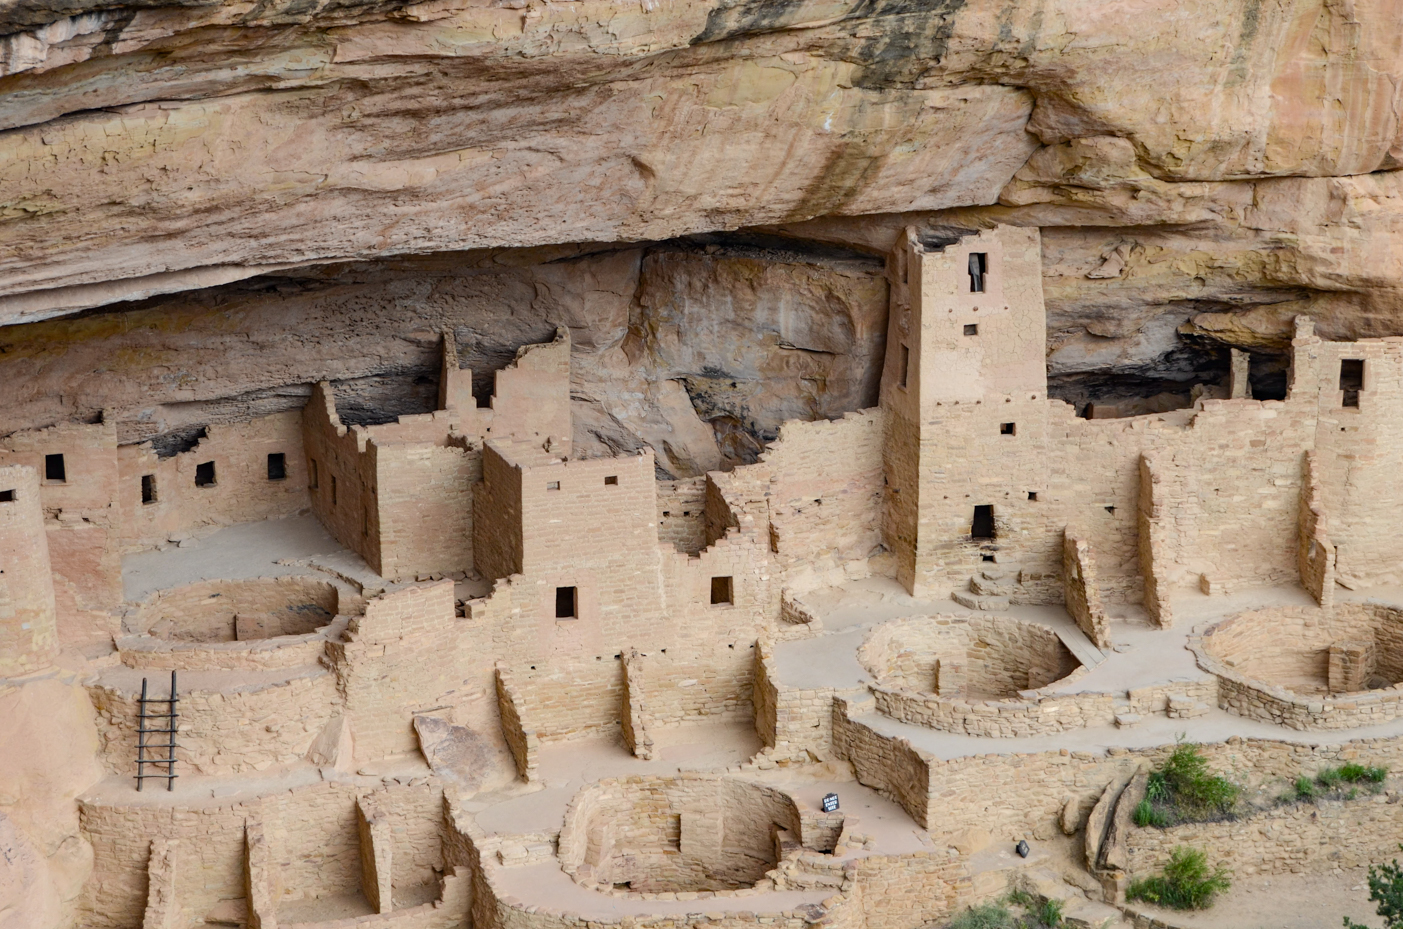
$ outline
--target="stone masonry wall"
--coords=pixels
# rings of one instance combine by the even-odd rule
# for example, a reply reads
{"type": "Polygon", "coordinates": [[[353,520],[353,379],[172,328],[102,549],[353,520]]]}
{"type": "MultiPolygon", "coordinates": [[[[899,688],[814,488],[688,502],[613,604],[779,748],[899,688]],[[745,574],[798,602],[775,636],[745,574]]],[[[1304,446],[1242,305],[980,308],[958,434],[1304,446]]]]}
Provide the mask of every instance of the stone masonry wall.
{"type": "Polygon", "coordinates": [[[886,428],[880,409],[847,414],[840,421],[788,422],[761,458],[762,465],[769,473],[769,522],[775,562],[791,587],[800,590],[841,579],[845,565],[866,560],[882,542],[880,517],[884,480],[882,465],[882,441],[886,428]]]}
{"type": "Polygon", "coordinates": [[[0,490],[10,499],[0,500],[0,677],[22,674],[49,665],[57,655],[59,643],[52,576],[49,564],[47,539],[40,502],[38,477],[33,468],[9,464],[0,468],[0,490]]]}
{"type": "Polygon", "coordinates": [[[120,541],[126,551],[146,548],[208,528],[294,515],[310,506],[301,411],[290,411],[231,425],[211,425],[193,449],[163,459],[147,444],[123,446],[117,450],[118,486],[114,497],[121,522],[120,541]],[[196,486],[196,466],[213,461],[216,481],[208,486],[196,486]],[[285,476],[276,480],[269,477],[268,455],[282,454],[285,476]],[[154,500],[143,502],[143,476],[154,482],[154,500]]]}
{"type": "Polygon", "coordinates": [[[370,758],[416,749],[418,743],[411,727],[414,713],[462,704],[485,692],[491,671],[490,656],[483,654],[482,682],[465,684],[464,663],[458,650],[465,646],[462,636],[468,631],[456,617],[453,582],[444,581],[392,591],[367,603],[365,615],[351,619],[344,643],[327,643],[338,685],[355,731],[357,757],[370,758]]]}
{"type": "MultiPolygon", "coordinates": [[[[255,773],[276,765],[293,763],[304,757],[316,737],[338,711],[339,700],[335,678],[324,669],[314,665],[301,671],[248,672],[250,676],[274,678],[270,683],[255,681],[227,693],[196,689],[182,683],[179,696],[180,729],[177,735],[177,771],[211,776],[255,773]]],[[[97,711],[97,728],[102,741],[101,760],[111,773],[133,777],[136,773],[139,678],[132,684],[117,687],[94,684],[87,688],[97,711]]],[[[149,676],[151,696],[167,695],[170,675],[157,671],[149,676]]]]}

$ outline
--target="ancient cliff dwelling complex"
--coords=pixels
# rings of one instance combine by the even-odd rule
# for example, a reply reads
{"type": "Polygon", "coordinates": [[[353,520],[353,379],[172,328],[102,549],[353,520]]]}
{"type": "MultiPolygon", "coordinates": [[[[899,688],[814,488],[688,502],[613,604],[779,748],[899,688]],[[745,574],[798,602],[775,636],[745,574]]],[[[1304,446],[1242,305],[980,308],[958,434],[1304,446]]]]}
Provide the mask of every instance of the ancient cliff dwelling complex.
{"type": "Polygon", "coordinates": [[[1403,15],[1394,3],[799,0],[0,1],[0,926],[4,929],[1129,929],[1297,929],[1379,922],[1368,880],[1403,843],[1403,175],[1403,15]]]}

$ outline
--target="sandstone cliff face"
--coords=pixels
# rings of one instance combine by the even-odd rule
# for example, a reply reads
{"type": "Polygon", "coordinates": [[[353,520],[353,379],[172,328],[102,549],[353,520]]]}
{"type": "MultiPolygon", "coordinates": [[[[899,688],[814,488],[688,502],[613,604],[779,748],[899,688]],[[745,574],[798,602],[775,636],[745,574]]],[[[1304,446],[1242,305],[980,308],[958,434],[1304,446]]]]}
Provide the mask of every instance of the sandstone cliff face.
{"type": "Polygon", "coordinates": [[[1387,0],[1282,2],[943,0],[578,0],[430,0],[415,4],[241,2],[176,5],[34,0],[5,7],[0,106],[0,290],[10,320],[215,283],[290,265],[461,249],[649,239],[762,224],[994,204],[1035,205],[1029,219],[1059,225],[1108,219],[1150,226],[1219,219],[1235,200],[1231,182],[1255,177],[1350,177],[1395,168],[1399,155],[1400,41],[1397,5],[1387,0]]]}

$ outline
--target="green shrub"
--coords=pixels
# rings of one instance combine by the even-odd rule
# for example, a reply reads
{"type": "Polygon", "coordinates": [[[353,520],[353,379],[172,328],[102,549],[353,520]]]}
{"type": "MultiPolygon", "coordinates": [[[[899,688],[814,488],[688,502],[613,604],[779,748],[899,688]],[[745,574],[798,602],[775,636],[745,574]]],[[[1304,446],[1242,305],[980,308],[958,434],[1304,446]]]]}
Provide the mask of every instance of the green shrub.
{"type": "Polygon", "coordinates": [[[1200,746],[1190,743],[1180,743],[1166,761],[1149,775],[1145,799],[1135,809],[1132,817],[1136,825],[1162,828],[1180,823],[1208,821],[1233,818],[1241,796],[1241,788],[1224,777],[1211,773],[1200,746]]]}
{"type": "Polygon", "coordinates": [[[1210,870],[1203,851],[1183,846],[1172,851],[1170,860],[1161,874],[1133,881],[1126,892],[1129,900],[1137,900],[1181,910],[1209,908],[1217,894],[1231,888],[1230,872],[1220,866],[1210,870]]]}
{"type": "Polygon", "coordinates": [[[1007,908],[1001,904],[992,902],[971,907],[948,924],[948,929],[1016,929],[1013,916],[1007,908]]]}
{"type": "MultiPolygon", "coordinates": [[[[1369,867],[1370,900],[1378,903],[1377,914],[1385,918],[1385,929],[1403,929],[1403,871],[1396,858],[1389,864],[1369,867]]],[[[1369,929],[1364,925],[1355,923],[1346,917],[1343,921],[1344,929],[1369,929]]]]}
{"type": "Polygon", "coordinates": [[[1315,781],[1302,775],[1298,777],[1294,783],[1295,799],[1306,802],[1316,799],[1318,791],[1315,781]]]}
{"type": "Polygon", "coordinates": [[[1342,766],[1339,770],[1340,777],[1345,781],[1352,783],[1370,783],[1377,784],[1381,783],[1386,779],[1388,771],[1387,767],[1381,766],[1366,766],[1351,762],[1342,766]]]}

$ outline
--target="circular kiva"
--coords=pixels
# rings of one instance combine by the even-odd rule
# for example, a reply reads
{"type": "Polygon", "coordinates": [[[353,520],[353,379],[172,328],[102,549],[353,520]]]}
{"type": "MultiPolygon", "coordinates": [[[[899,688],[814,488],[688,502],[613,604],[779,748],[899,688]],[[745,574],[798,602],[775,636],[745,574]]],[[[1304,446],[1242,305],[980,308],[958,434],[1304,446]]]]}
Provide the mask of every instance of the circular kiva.
{"type": "Polygon", "coordinates": [[[768,880],[779,862],[779,850],[789,836],[796,845],[804,827],[793,799],[778,789],[733,778],[686,776],[642,776],[603,780],[582,789],[570,803],[559,839],[559,856],[563,869],[580,884],[617,893],[646,894],[710,891],[719,894],[750,888],[768,880]]]}
{"type": "Polygon", "coordinates": [[[1201,667],[1219,677],[1220,705],[1229,712],[1298,729],[1343,729],[1385,722],[1403,714],[1403,609],[1378,603],[1344,603],[1327,610],[1314,607],[1272,607],[1242,612],[1215,624],[1189,639],[1201,667]]]}
{"type": "Polygon", "coordinates": [[[1078,728],[1112,719],[1115,711],[1110,694],[1048,693],[1048,687],[1084,673],[1084,669],[1051,628],[1006,617],[938,615],[887,622],[871,631],[859,652],[859,660],[876,681],[872,689],[880,711],[901,721],[947,731],[995,737],[1013,737],[1078,728]]]}
{"type": "Polygon", "coordinates": [[[338,611],[338,590],[334,584],[309,575],[267,578],[207,581],[162,591],[143,602],[125,621],[130,632],[178,642],[209,643],[256,640],[312,633],[331,622],[338,611]]]}

